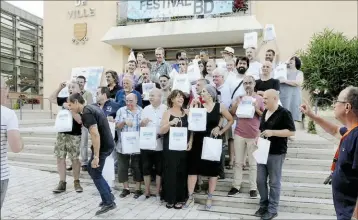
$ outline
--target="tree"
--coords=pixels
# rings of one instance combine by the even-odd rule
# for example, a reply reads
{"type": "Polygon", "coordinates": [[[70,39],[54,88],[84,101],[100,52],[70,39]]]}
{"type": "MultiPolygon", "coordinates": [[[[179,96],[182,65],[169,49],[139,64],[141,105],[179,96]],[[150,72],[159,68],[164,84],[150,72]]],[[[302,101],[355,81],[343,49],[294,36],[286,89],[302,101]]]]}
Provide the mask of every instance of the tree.
{"type": "Polygon", "coordinates": [[[302,67],[301,69],[304,74],[304,81],[303,88],[310,92],[312,101],[313,100],[319,97],[322,101],[318,103],[321,105],[331,105],[332,101],[326,101],[337,97],[341,90],[350,85],[358,86],[358,38],[356,37],[349,39],[342,33],[327,29],[324,29],[324,31],[319,33],[314,34],[306,50],[301,50],[297,53],[302,62],[302,67]]]}

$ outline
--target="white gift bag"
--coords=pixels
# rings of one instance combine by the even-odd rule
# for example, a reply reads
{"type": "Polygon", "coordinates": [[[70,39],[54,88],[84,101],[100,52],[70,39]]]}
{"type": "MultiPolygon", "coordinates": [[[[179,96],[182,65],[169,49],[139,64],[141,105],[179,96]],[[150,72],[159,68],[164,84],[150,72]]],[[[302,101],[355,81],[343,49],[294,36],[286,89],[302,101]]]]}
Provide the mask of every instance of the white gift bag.
{"type": "Polygon", "coordinates": [[[121,132],[121,141],[122,153],[125,154],[131,154],[140,153],[139,142],[139,132],[121,132]]]}
{"type": "Polygon", "coordinates": [[[269,156],[270,145],[270,141],[266,139],[259,137],[258,140],[257,145],[258,149],[252,153],[255,159],[258,164],[267,164],[268,154],[269,156]]]}
{"type": "Polygon", "coordinates": [[[175,76],[179,73],[176,71],[177,70],[173,68],[169,75],[169,76],[171,79],[175,78],[175,76]]]}
{"type": "Polygon", "coordinates": [[[157,136],[156,127],[141,127],[140,130],[140,136],[139,143],[140,149],[151,150],[155,150],[157,145],[157,141],[156,138],[157,136]]]}
{"type": "Polygon", "coordinates": [[[236,111],[236,116],[239,118],[253,118],[255,113],[255,108],[253,104],[253,103],[257,100],[251,97],[243,97],[236,111]]]}
{"type": "Polygon", "coordinates": [[[112,122],[108,121],[110,130],[111,130],[111,133],[114,140],[115,137],[115,122],[112,122]]]}
{"type": "Polygon", "coordinates": [[[188,76],[189,82],[194,82],[201,78],[200,69],[198,64],[199,63],[194,61],[193,64],[189,65],[187,70],[187,74],[188,76]]]}
{"type": "Polygon", "coordinates": [[[173,81],[173,85],[172,90],[176,90],[174,89],[180,90],[185,93],[189,94],[190,93],[190,89],[191,83],[190,85],[189,79],[187,74],[177,74],[174,79],[173,81]]]}
{"type": "Polygon", "coordinates": [[[187,150],[187,143],[188,145],[187,137],[187,133],[188,129],[185,127],[172,127],[170,128],[169,143],[169,150],[178,151],[183,151],[187,150]]]}
{"type": "Polygon", "coordinates": [[[189,127],[188,125],[188,130],[195,131],[206,131],[207,113],[207,112],[206,108],[190,108],[188,117],[188,121],[189,127]]]}
{"type": "Polygon", "coordinates": [[[149,100],[149,94],[152,89],[155,88],[155,83],[142,83],[142,90],[143,96],[143,100],[149,100]]]}
{"type": "Polygon", "coordinates": [[[272,78],[277,79],[283,78],[281,79],[287,80],[287,65],[285,64],[281,64],[277,66],[274,70],[274,77],[272,78]]]}
{"type": "Polygon", "coordinates": [[[114,185],[115,176],[114,163],[114,159],[112,155],[111,155],[106,158],[102,173],[102,174],[104,178],[107,182],[110,187],[113,187],[114,185]]]}
{"type": "Polygon", "coordinates": [[[204,137],[202,152],[201,159],[205,160],[214,161],[220,161],[222,152],[222,139],[216,139],[209,137],[204,137]]]}
{"type": "Polygon", "coordinates": [[[276,39],[276,35],[274,25],[272,24],[266,24],[265,28],[264,29],[264,41],[271,41],[275,39],[276,39]]]}
{"type": "Polygon", "coordinates": [[[252,32],[248,33],[245,33],[244,36],[244,43],[243,48],[246,49],[250,47],[258,48],[257,47],[257,40],[258,36],[257,32],[252,32]]]}
{"type": "Polygon", "coordinates": [[[59,111],[56,117],[55,126],[55,130],[58,132],[71,132],[72,130],[73,123],[73,119],[72,115],[70,111],[65,109],[63,109],[59,111]]]}

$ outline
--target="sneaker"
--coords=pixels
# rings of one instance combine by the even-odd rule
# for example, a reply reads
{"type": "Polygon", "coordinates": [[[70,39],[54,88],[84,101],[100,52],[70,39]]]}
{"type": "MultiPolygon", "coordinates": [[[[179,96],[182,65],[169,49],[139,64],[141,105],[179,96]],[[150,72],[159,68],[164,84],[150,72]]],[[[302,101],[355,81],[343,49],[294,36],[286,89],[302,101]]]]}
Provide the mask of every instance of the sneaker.
{"type": "Polygon", "coordinates": [[[83,188],[81,187],[80,182],[79,180],[74,180],[74,185],[75,191],[79,193],[82,192],[83,192],[83,188]]]}
{"type": "Polygon", "coordinates": [[[133,198],[136,199],[137,199],[144,193],[140,190],[135,190],[133,198]]]}
{"type": "Polygon", "coordinates": [[[122,193],[120,194],[120,198],[124,198],[128,196],[129,194],[130,196],[130,191],[127,189],[123,189],[122,193]]]}
{"type": "Polygon", "coordinates": [[[233,187],[232,187],[230,191],[228,193],[228,197],[230,197],[234,196],[239,193],[239,190],[237,188],[233,187]]]}
{"type": "Polygon", "coordinates": [[[249,195],[250,193],[250,198],[255,199],[253,198],[257,198],[257,191],[255,190],[250,190],[249,195]]]}
{"type": "MultiPolygon", "coordinates": [[[[111,193],[112,201],[116,200],[115,199],[114,195],[111,193]]],[[[100,202],[99,207],[102,207],[104,205],[103,202],[104,201],[100,202]]]]}
{"type": "Polygon", "coordinates": [[[182,209],[187,209],[194,206],[195,202],[194,197],[192,196],[190,196],[187,200],[185,204],[184,205],[183,207],[182,205],[182,209]]]}
{"type": "Polygon", "coordinates": [[[259,217],[263,217],[267,212],[267,208],[263,208],[261,207],[255,212],[254,216],[259,217]]]}
{"type": "Polygon", "coordinates": [[[139,201],[145,201],[145,200],[150,198],[150,196],[144,195],[144,194],[140,196],[136,199],[139,201]]]}
{"type": "Polygon", "coordinates": [[[279,214],[275,213],[266,212],[262,217],[263,220],[270,220],[278,216],[278,215],[279,214]]]}
{"type": "Polygon", "coordinates": [[[102,206],[101,209],[96,212],[95,215],[98,215],[103,214],[107,212],[116,208],[116,203],[113,202],[111,205],[106,206],[102,206]]]}
{"type": "Polygon", "coordinates": [[[87,165],[84,165],[81,167],[83,169],[81,170],[87,172],[88,170],[87,165]]]}
{"type": "Polygon", "coordinates": [[[66,182],[64,181],[59,181],[59,183],[57,187],[53,190],[53,193],[61,193],[66,191],[66,182]]]}
{"type": "Polygon", "coordinates": [[[161,196],[160,195],[156,195],[156,202],[163,202],[161,200],[161,196]]]}

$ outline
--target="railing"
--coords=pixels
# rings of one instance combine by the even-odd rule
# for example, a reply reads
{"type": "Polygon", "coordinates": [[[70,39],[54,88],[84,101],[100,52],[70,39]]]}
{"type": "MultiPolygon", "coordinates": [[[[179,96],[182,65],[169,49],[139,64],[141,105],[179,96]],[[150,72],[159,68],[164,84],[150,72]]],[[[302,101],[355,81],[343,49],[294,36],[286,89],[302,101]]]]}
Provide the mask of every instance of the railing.
{"type": "Polygon", "coordinates": [[[332,105],[334,104],[334,100],[328,98],[322,97],[316,97],[314,100],[314,111],[316,115],[318,112],[318,106],[320,101],[324,100],[332,103],[332,105]]]}
{"type": "MultiPolygon", "coordinates": [[[[185,20],[227,17],[231,16],[250,15],[251,13],[251,0],[197,0],[179,1],[183,4],[195,4],[195,2],[199,2],[202,7],[201,14],[200,12],[196,13],[194,8],[190,11],[191,10],[186,10],[188,13],[178,10],[177,11],[181,15],[185,14],[185,16],[166,16],[173,13],[163,12],[158,9],[152,9],[158,11],[155,16],[144,16],[146,13],[142,11],[141,7],[137,5],[133,5],[136,1],[126,0],[122,0],[117,3],[117,26],[123,26],[146,23],[163,22],[185,20]],[[226,10],[219,10],[223,13],[213,13],[214,9],[205,11],[209,6],[203,6],[206,4],[213,4],[218,2],[224,2],[226,10]],[[135,19],[134,17],[138,16],[142,19],[135,19]]],[[[162,0],[162,4],[172,5],[178,4],[179,0],[162,0]]],[[[158,2],[154,3],[149,0],[146,6],[151,7],[158,2]],[[149,6],[149,3],[153,5],[149,6]]],[[[139,5],[147,1],[137,1],[139,5]]],[[[178,8],[184,6],[177,6],[178,8]]]]}
{"type": "Polygon", "coordinates": [[[18,114],[19,119],[22,120],[39,119],[33,114],[37,111],[44,111],[44,113],[48,113],[50,115],[49,119],[53,119],[54,117],[52,106],[51,102],[50,102],[49,98],[33,98],[35,99],[30,98],[23,100],[25,99],[15,98],[9,98],[8,102],[5,106],[16,111],[18,114]],[[36,100],[36,99],[40,101],[38,105],[32,102],[29,103],[28,100],[36,100]],[[49,105],[44,105],[47,104],[49,105]]]}

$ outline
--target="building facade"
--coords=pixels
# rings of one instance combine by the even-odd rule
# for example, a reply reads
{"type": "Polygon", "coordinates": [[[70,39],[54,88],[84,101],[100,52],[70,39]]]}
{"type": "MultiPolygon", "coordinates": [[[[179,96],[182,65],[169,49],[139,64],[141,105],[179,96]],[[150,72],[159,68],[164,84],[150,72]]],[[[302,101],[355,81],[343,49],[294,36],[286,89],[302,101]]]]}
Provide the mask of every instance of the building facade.
{"type": "MultiPolygon", "coordinates": [[[[357,36],[357,2],[353,1],[258,1],[238,0],[230,1],[231,9],[224,5],[218,6],[213,3],[227,1],[215,1],[205,5],[204,1],[198,5],[192,5],[192,0],[162,1],[148,0],[141,1],[44,1],[44,46],[44,97],[48,97],[60,81],[68,81],[73,67],[81,67],[102,66],[106,69],[112,69],[122,73],[128,58],[130,49],[145,52],[149,60],[155,60],[154,51],[155,47],[164,47],[166,51],[166,61],[175,60],[175,54],[180,48],[187,51],[189,58],[193,58],[203,49],[209,51],[210,58],[221,58],[220,52],[227,46],[234,47],[236,56],[245,54],[242,48],[244,33],[254,31],[261,32],[265,24],[274,24],[277,36],[277,44],[282,60],[286,60],[298,50],[306,48],[313,34],[321,31],[325,28],[332,28],[344,33],[349,37],[357,36]],[[169,7],[181,10],[167,11],[169,7]]],[[[273,44],[269,42],[260,49],[260,59],[264,59],[264,52],[269,48],[275,49],[273,44]]]]}
{"type": "Polygon", "coordinates": [[[43,94],[43,32],[42,19],[16,7],[2,0],[1,7],[1,75],[4,76],[10,89],[10,97],[14,98],[19,96],[19,94],[27,94],[35,96],[43,94]]]}

